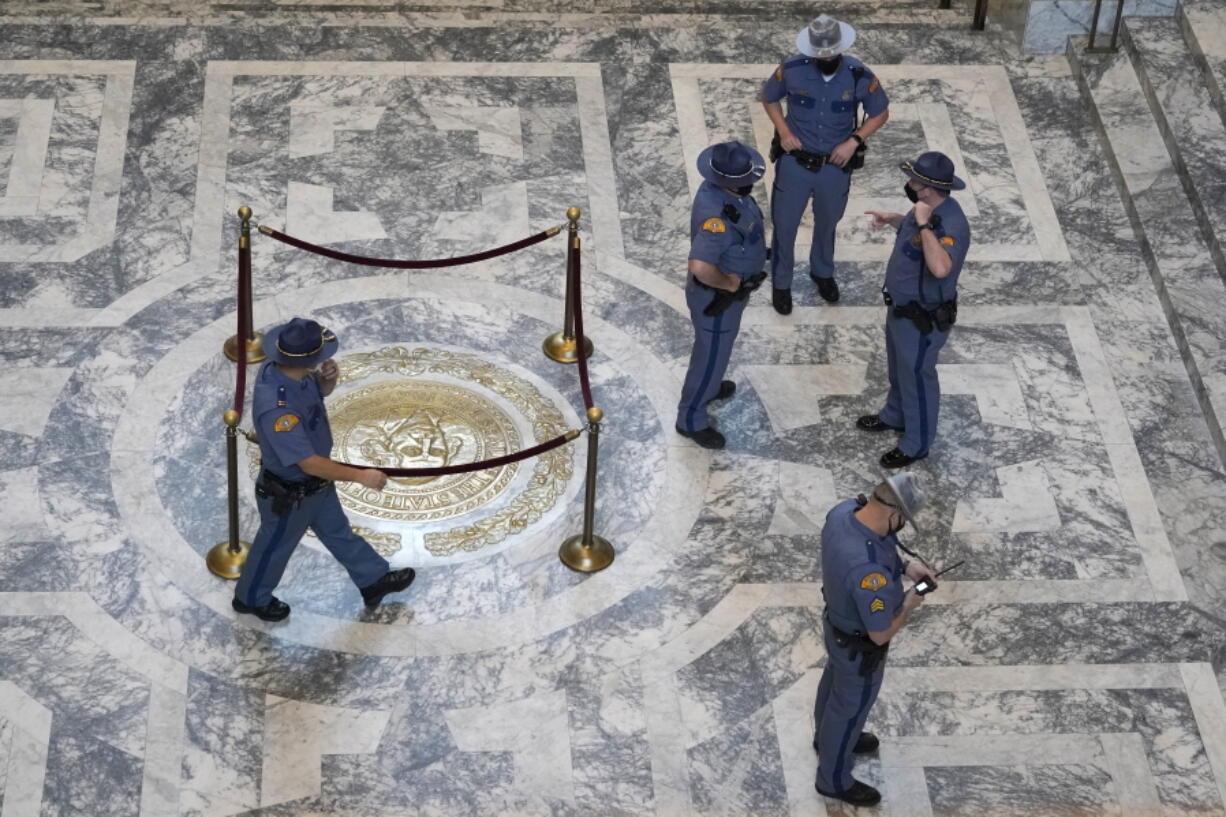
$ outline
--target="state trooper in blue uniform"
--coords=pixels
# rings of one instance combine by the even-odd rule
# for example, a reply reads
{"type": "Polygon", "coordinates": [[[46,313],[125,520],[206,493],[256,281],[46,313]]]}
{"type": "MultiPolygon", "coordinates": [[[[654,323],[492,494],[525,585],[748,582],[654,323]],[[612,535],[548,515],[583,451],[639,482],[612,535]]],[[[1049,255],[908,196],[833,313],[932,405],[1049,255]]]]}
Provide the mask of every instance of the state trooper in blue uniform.
{"type": "Polygon", "coordinates": [[[727,399],[735,393],[735,382],[723,378],[749,295],[765,280],[766,251],[763,214],[751,194],[752,186],[766,173],[762,154],[736,140],[711,146],[701,152],[696,165],[705,180],[696,193],[691,212],[691,248],[689,256],[686,298],[695,331],[695,339],[678,409],[676,431],[706,448],[719,449],[725,446],[725,437],[710,425],[706,407],[709,401],[727,399]]]}
{"type": "Polygon", "coordinates": [[[263,344],[268,360],[259,370],[253,390],[253,409],[263,468],[255,486],[261,523],[236,587],[232,606],[237,612],[252,614],[266,621],[280,621],[289,615],[291,607],[272,595],[296,546],[309,527],[346,569],[369,607],[379,604],[385,595],[407,588],[415,576],[412,568],[391,571],[386,560],[352,530],[338,499],[333,480],[354,481],[374,490],[382,490],[388,479],[382,471],[345,466],[330,459],[333,441],[324,401],[336,385],[340,370],[331,358],[339,348],[336,336],[312,320],[296,318],[266,334],[263,344]]]}
{"type": "Polygon", "coordinates": [[[804,211],[811,198],[814,221],[809,273],[824,301],[835,302],[840,298],[833,263],[836,228],[846,208],[852,170],[862,164],[864,142],[888,120],[888,98],[874,74],[859,60],[845,53],[856,37],[853,27],[822,14],[798,34],[796,44],[800,54],[783,62],[763,85],[760,98],[778,134],[770,157],[777,162],[771,202],[773,232],[771,264],[773,305],[779,314],[790,314],[796,232],[804,211]],[[857,107],[862,105],[867,118],[857,125],[857,107]],[[788,102],[786,116],[780,103],[786,97],[788,102]]]}
{"type": "Polygon", "coordinates": [[[885,478],[867,499],[862,496],[839,503],[827,515],[821,537],[823,590],[826,606],[823,624],[827,661],[818,688],[814,709],[815,733],[813,745],[819,756],[815,787],[820,794],[859,806],[872,806],[881,800],[878,790],[852,777],[853,755],[875,752],[880,741],[863,727],[880,689],[889,642],[923,601],[923,596],[902,587],[904,576],[914,582],[933,573],[918,560],[906,562],[899,555],[897,534],[926,501],[914,474],[904,473],[885,478]]]}
{"type": "Polygon", "coordinates": [[[903,190],[915,206],[906,214],[871,211],[874,230],[892,225],[898,232],[888,264],[882,293],[888,309],[885,328],[890,390],[880,413],[858,417],[857,426],[865,431],[903,431],[899,445],[881,456],[880,463],[887,468],[902,467],[927,456],[936,433],[940,394],[936,360],[957,317],[957,283],[971,240],[969,224],[958,202],[949,195],[951,190],[963,190],[966,184],[954,174],[954,163],[941,152],[925,152],[913,162],[903,162],[899,167],[909,178],[903,190]]]}

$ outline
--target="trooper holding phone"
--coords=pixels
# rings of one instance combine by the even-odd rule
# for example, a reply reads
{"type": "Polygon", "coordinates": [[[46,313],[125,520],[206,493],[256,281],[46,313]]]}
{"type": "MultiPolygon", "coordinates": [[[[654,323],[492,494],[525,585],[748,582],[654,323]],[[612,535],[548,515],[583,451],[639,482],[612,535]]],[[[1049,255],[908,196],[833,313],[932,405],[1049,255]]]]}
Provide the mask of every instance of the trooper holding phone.
{"type": "Polygon", "coordinates": [[[827,661],[816,695],[814,748],[820,755],[815,787],[820,794],[859,806],[871,806],[881,801],[878,790],[852,777],[853,755],[875,752],[880,741],[862,728],[880,689],[889,642],[924,600],[922,595],[903,588],[902,579],[936,581],[933,572],[918,560],[907,562],[900,558],[897,534],[925,504],[925,496],[914,473],[903,473],[885,478],[866,499],[863,495],[839,503],[828,513],[821,536],[823,588],[826,605],[823,624],[827,661]]]}

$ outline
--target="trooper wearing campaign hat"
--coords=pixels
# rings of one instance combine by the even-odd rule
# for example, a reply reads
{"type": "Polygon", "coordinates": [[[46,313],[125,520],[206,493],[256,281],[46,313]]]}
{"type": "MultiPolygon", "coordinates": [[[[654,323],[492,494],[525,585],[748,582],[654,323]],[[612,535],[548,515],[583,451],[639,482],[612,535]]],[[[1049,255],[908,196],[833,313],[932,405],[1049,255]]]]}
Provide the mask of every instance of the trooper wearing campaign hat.
{"type": "Polygon", "coordinates": [[[940,395],[936,368],[938,356],[957,317],[957,284],[972,237],[965,213],[950,192],[965,189],[965,183],[955,173],[954,163],[945,154],[933,151],[899,165],[908,178],[902,190],[914,206],[907,214],[871,211],[873,230],[891,226],[898,232],[887,266],[883,294],[887,307],[886,338],[889,391],[883,408],[877,413],[859,417],[857,427],[868,432],[896,431],[903,435],[897,446],[881,455],[880,463],[887,468],[899,468],[927,456],[936,434],[940,395]]]}
{"type": "Polygon", "coordinates": [[[819,685],[814,709],[815,729],[813,745],[819,756],[815,787],[820,794],[859,806],[875,805],[880,799],[878,790],[852,777],[854,755],[875,752],[880,742],[876,736],[862,729],[881,686],[889,643],[923,601],[923,596],[904,589],[903,579],[914,582],[934,574],[918,559],[908,562],[900,558],[897,534],[908,522],[915,527],[914,516],[925,505],[925,496],[914,473],[902,473],[885,477],[869,496],[839,502],[827,515],[821,536],[822,587],[826,605],[822,621],[827,660],[819,685]]]}
{"type": "Polygon", "coordinates": [[[696,166],[704,180],[695,196],[691,213],[691,246],[689,256],[686,298],[695,332],[695,339],[678,409],[676,431],[708,449],[724,448],[726,438],[709,424],[707,404],[734,396],[735,381],[723,379],[748,297],[765,279],[766,248],[763,214],[751,194],[753,185],[765,174],[765,162],[759,152],[735,140],[710,146],[699,155],[696,166]]]}
{"type": "Polygon", "coordinates": [[[857,37],[853,27],[822,13],[797,34],[796,47],[800,53],[785,60],[763,84],[760,99],[777,132],[771,158],[777,162],[771,204],[773,230],[771,263],[772,301],[777,312],[786,315],[792,311],[792,283],[797,229],[806,207],[812,205],[814,224],[808,271],[824,301],[835,302],[840,298],[833,263],[836,228],[846,208],[852,169],[862,163],[867,140],[888,120],[888,99],[877,77],[861,61],[846,53],[857,37]],[[858,108],[863,107],[866,119],[859,123],[858,108]],[[787,98],[786,113],[781,102],[787,98]]]}
{"type": "Polygon", "coordinates": [[[259,370],[253,390],[253,413],[263,466],[255,487],[261,523],[236,587],[232,606],[237,612],[276,622],[289,616],[290,606],[273,596],[290,557],[308,527],[348,572],[369,608],[379,604],[386,595],[407,588],[415,576],[412,568],[393,570],[365,539],[353,532],[337,497],[334,481],[354,481],[376,491],[384,489],[388,477],[380,470],[355,468],[331,460],[333,439],[323,400],[336,386],[340,369],[332,359],[339,346],[336,335],[311,319],[296,318],[266,333],[262,344],[268,359],[259,370]]]}

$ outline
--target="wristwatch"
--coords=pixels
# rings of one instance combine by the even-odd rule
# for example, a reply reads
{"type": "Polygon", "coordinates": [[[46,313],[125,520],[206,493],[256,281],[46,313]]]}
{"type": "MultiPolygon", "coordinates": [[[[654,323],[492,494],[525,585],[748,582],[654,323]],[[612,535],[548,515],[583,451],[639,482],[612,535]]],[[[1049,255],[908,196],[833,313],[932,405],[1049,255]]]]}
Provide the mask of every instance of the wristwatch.
{"type": "Polygon", "coordinates": [[[930,222],[924,223],[926,224],[919,225],[917,229],[922,231],[926,229],[935,231],[935,226],[930,222]]]}
{"type": "Polygon", "coordinates": [[[850,138],[855,140],[859,146],[865,146],[865,141],[862,137],[857,134],[853,133],[850,138]]]}

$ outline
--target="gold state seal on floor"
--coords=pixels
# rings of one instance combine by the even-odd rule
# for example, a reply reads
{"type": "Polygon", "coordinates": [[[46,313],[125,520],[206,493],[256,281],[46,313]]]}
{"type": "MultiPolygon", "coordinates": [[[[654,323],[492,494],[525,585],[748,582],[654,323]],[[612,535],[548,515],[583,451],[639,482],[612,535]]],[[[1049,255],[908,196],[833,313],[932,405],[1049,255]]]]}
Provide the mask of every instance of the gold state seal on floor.
{"type": "MultiPolygon", "coordinates": [[[[341,381],[329,411],[334,435],[334,459],[383,468],[434,467],[467,463],[506,455],[563,433],[568,426],[560,409],[526,378],[474,355],[441,348],[396,346],[341,357],[341,381]]],[[[342,504],[351,513],[355,529],[386,555],[398,552],[407,529],[426,530],[421,538],[425,550],[434,557],[481,550],[527,528],[553,507],[573,475],[573,446],[561,446],[528,461],[468,473],[431,477],[392,479],[381,493],[354,483],[337,483],[342,504]],[[460,524],[449,528],[436,523],[459,518],[460,524]],[[516,479],[521,469],[533,469],[527,478],[516,479]]]]}

